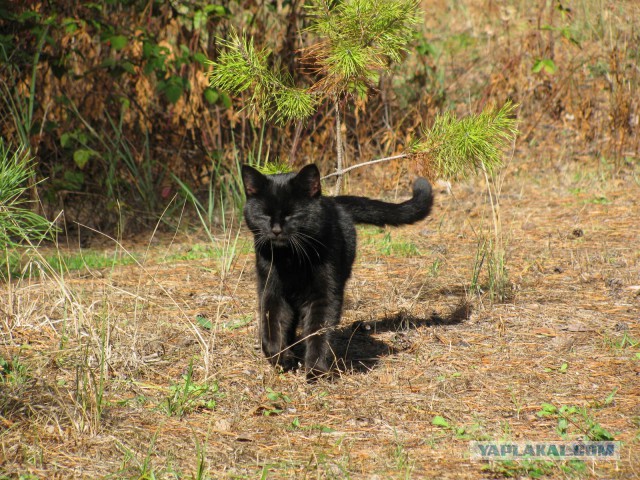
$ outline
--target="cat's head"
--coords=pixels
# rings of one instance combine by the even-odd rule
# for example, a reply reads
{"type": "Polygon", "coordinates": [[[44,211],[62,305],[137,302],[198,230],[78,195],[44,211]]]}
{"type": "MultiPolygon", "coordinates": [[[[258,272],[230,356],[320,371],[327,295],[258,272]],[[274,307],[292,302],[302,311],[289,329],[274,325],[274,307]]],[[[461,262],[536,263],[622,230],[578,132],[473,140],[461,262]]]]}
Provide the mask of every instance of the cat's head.
{"type": "Polygon", "coordinates": [[[317,232],[321,222],[322,210],[320,206],[321,188],[319,170],[313,163],[304,167],[297,173],[266,175],[247,165],[242,166],[242,177],[247,200],[244,210],[245,219],[256,239],[256,245],[270,243],[275,247],[303,245],[308,244],[317,232]]]}

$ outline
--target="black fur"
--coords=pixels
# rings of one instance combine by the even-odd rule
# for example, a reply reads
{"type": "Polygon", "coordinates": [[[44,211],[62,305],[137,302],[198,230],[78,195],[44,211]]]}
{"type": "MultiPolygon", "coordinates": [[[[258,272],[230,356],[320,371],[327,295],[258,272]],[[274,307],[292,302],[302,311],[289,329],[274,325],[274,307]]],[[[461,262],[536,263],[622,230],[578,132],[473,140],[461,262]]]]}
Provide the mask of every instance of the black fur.
{"type": "Polygon", "coordinates": [[[272,364],[287,370],[295,367],[296,363],[291,347],[295,340],[296,328],[301,325],[305,348],[304,363],[309,380],[329,373],[331,367],[330,356],[331,352],[330,331],[340,320],[345,284],[350,275],[356,252],[356,238],[355,223],[367,223],[377,225],[396,225],[413,223],[426,217],[431,209],[433,201],[430,183],[419,177],[414,184],[412,198],[406,202],[395,204],[353,196],[326,197],[321,195],[320,174],[316,166],[312,164],[295,173],[279,174],[266,176],[249,166],[243,165],[242,174],[247,201],[244,208],[245,220],[254,237],[258,283],[261,340],[263,352],[272,364]]]}

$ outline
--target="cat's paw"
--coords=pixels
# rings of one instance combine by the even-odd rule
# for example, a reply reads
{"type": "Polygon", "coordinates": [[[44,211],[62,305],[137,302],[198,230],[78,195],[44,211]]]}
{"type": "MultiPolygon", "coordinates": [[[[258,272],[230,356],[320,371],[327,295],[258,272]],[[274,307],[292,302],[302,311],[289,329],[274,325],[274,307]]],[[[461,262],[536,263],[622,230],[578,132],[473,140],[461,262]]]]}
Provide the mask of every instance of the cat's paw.
{"type": "Polygon", "coordinates": [[[283,372],[293,371],[299,368],[299,363],[293,354],[287,355],[281,354],[281,355],[273,357],[269,359],[272,365],[283,372]]]}

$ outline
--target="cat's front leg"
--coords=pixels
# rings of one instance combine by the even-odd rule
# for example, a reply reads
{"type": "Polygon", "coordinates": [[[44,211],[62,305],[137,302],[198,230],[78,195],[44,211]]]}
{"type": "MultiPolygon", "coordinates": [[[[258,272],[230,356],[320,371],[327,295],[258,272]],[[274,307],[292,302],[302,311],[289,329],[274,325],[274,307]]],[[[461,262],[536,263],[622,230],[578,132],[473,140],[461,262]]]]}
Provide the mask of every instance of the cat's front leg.
{"type": "Polygon", "coordinates": [[[311,302],[304,317],[303,334],[306,348],[304,361],[308,380],[313,382],[319,378],[329,376],[335,360],[331,346],[332,328],[339,323],[341,310],[341,300],[337,298],[323,298],[311,302]]]}
{"type": "Polygon", "coordinates": [[[296,364],[295,358],[291,349],[295,336],[295,320],[294,313],[292,309],[285,300],[276,296],[268,296],[261,301],[260,315],[261,343],[263,352],[269,361],[274,366],[278,366],[285,371],[295,368],[296,364]]]}

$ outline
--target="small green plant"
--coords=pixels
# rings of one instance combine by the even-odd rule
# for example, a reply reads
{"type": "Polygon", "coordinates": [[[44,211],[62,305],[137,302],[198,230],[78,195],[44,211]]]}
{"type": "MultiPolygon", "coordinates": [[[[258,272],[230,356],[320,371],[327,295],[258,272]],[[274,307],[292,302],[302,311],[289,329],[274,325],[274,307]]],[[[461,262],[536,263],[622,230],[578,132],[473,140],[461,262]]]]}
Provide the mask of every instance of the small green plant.
{"type": "Polygon", "coordinates": [[[301,421],[300,421],[299,417],[295,417],[293,421],[291,422],[290,429],[295,430],[301,430],[318,431],[322,433],[331,433],[335,431],[335,430],[329,427],[320,424],[302,425],[301,421]]]}
{"type": "Polygon", "coordinates": [[[207,316],[203,315],[196,315],[196,321],[198,325],[207,330],[228,330],[230,331],[238,329],[250,324],[253,319],[252,315],[246,315],[238,319],[234,319],[227,322],[217,323],[212,322],[207,316]]]}
{"type": "Polygon", "coordinates": [[[193,381],[193,361],[191,361],[187,369],[186,373],[182,375],[182,380],[174,384],[169,387],[170,394],[165,400],[162,405],[165,412],[171,416],[181,416],[199,410],[214,410],[217,404],[216,400],[219,396],[219,388],[217,382],[198,383],[193,381]]]}
{"type": "Polygon", "coordinates": [[[453,424],[448,420],[442,416],[436,415],[432,420],[432,425],[439,427],[446,431],[448,431],[455,435],[456,438],[463,439],[470,439],[469,433],[464,425],[457,426],[453,424]]]}
{"type": "Polygon", "coordinates": [[[631,348],[632,349],[640,347],[640,341],[631,336],[626,330],[619,338],[604,337],[607,344],[607,346],[615,350],[623,350],[627,348],[631,348]]]}
{"type": "Polygon", "coordinates": [[[416,256],[420,255],[418,248],[413,242],[392,239],[391,232],[387,231],[381,241],[380,253],[384,255],[397,255],[405,257],[416,256]]]}
{"type": "Polygon", "coordinates": [[[587,465],[581,460],[573,460],[561,463],[544,460],[520,460],[516,461],[510,460],[504,461],[492,462],[481,467],[482,471],[493,475],[505,478],[535,478],[550,477],[559,472],[569,476],[577,476],[585,473],[587,469],[587,465]]]}
{"type": "Polygon", "coordinates": [[[404,478],[408,479],[411,478],[411,473],[415,466],[415,462],[411,458],[405,447],[398,437],[397,432],[394,431],[395,438],[394,447],[392,451],[392,456],[394,460],[395,468],[400,471],[404,473],[404,478]]]}
{"type": "Polygon", "coordinates": [[[0,384],[5,384],[17,386],[24,384],[28,377],[27,372],[27,368],[20,360],[18,356],[14,356],[10,359],[6,359],[0,355],[0,384]]]}
{"type": "Polygon", "coordinates": [[[270,406],[262,410],[263,415],[268,416],[280,414],[284,409],[286,404],[291,403],[291,400],[289,396],[283,393],[275,391],[268,387],[266,389],[266,396],[270,404],[270,406]]]}
{"type": "Polygon", "coordinates": [[[196,453],[198,461],[195,474],[192,476],[193,480],[209,480],[212,478],[209,474],[207,468],[207,447],[206,443],[202,445],[196,438],[196,453]]]}
{"type": "Polygon", "coordinates": [[[597,422],[590,413],[587,408],[565,405],[558,407],[552,404],[547,403],[543,403],[540,410],[536,414],[542,418],[553,418],[557,420],[556,431],[562,438],[568,438],[572,427],[580,432],[584,436],[585,440],[594,441],[609,441],[614,440],[614,436],[597,422]]]}
{"type": "Polygon", "coordinates": [[[117,472],[118,478],[134,478],[138,480],[154,480],[165,477],[161,474],[164,473],[153,466],[152,462],[153,452],[155,451],[158,432],[156,431],[151,439],[149,446],[142,459],[138,459],[138,455],[133,451],[122,443],[118,442],[117,447],[123,452],[124,457],[121,463],[119,471],[117,472]]]}
{"type": "Polygon", "coordinates": [[[555,368],[546,368],[543,370],[547,373],[556,372],[564,374],[568,371],[568,367],[569,367],[567,362],[563,362],[559,367],[555,368]]]}
{"type": "Polygon", "coordinates": [[[549,75],[555,74],[557,70],[557,66],[553,60],[549,58],[539,58],[536,59],[532,68],[532,73],[538,73],[543,72],[549,75]]]}
{"type": "Polygon", "coordinates": [[[442,264],[443,263],[441,259],[437,258],[432,262],[432,263],[429,268],[429,272],[432,277],[438,277],[442,264]]]}

